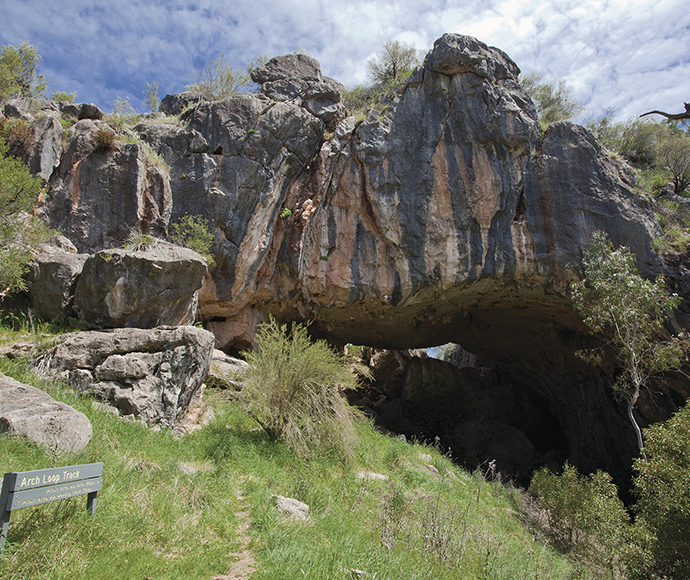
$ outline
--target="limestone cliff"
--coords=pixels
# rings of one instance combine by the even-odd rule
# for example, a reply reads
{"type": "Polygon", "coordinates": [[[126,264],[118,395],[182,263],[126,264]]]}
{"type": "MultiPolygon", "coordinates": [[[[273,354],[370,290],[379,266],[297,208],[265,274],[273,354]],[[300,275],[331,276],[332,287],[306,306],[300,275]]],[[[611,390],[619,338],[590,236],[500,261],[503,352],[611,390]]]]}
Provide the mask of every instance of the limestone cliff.
{"type": "Polygon", "coordinates": [[[118,143],[109,151],[92,145],[102,120],[83,119],[72,128],[58,162],[42,158],[39,146],[34,165],[49,173],[50,191],[41,212],[85,253],[119,244],[132,227],[166,236],[170,222],[188,214],[205,216],[215,234],[215,262],[199,295],[201,315],[222,349],[245,348],[251,344],[257,324],[271,314],[281,319],[313,320],[312,331],[336,344],[354,343],[383,348],[414,348],[454,342],[504,368],[516,381],[543,399],[560,426],[572,461],[584,469],[603,467],[618,474],[626,470],[635,444],[623,412],[606,387],[614,368],[590,369],[575,361],[572,354],[587,340],[567,296],[568,283],[581,275],[581,256],[595,230],[606,230],[614,242],[631,247],[644,274],[653,275],[662,270],[651,245],[658,228],[650,207],[633,190],[633,177],[627,168],[608,157],[587,129],[563,122],[540,134],[533,104],[518,83],[519,68],[505,53],[466,36],[447,34],[438,40],[401,95],[382,111],[372,109],[364,119],[344,118],[339,83],[322,76],[318,62],[302,55],[278,57],[252,74],[262,92],[210,103],[184,97],[167,99],[165,107],[189,106],[174,123],[150,119],[135,128],[137,135],[168,163],[169,174],[149,161],[142,143],[118,143]]]}

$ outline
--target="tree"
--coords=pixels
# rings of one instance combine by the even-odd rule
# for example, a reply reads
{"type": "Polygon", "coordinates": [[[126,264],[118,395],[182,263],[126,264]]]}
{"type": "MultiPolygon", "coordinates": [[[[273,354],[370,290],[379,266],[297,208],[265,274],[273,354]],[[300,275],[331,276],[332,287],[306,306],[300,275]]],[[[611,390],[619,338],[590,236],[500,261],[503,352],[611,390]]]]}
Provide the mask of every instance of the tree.
{"type": "Polygon", "coordinates": [[[24,40],[18,47],[6,44],[0,51],[0,98],[6,98],[16,96],[29,97],[42,96],[47,87],[43,75],[37,75],[36,68],[41,59],[35,48],[24,40]]]}
{"type": "Polygon", "coordinates": [[[656,155],[656,164],[670,172],[675,194],[680,194],[690,186],[690,136],[683,133],[669,138],[660,142],[657,148],[656,155]]]}
{"type": "Polygon", "coordinates": [[[250,78],[246,72],[229,64],[224,61],[224,57],[221,55],[212,62],[208,62],[201,68],[197,70],[193,83],[184,87],[188,90],[201,92],[206,100],[220,100],[231,96],[239,92],[244,87],[250,84],[250,78]]]}
{"type": "Polygon", "coordinates": [[[684,353],[683,345],[678,339],[657,340],[664,334],[663,326],[667,313],[678,306],[680,298],[668,295],[663,279],[659,277],[652,283],[638,275],[634,262],[634,257],[626,246],[615,249],[605,233],[597,231],[593,236],[591,246],[584,256],[585,280],[572,286],[572,300],[575,308],[581,315],[592,333],[600,336],[606,341],[603,347],[582,352],[583,356],[593,361],[600,360],[604,349],[610,349],[622,367],[622,372],[613,387],[627,403],[627,414],[636,434],[639,451],[644,457],[644,445],[640,428],[636,421],[633,412],[641,391],[652,374],[680,366],[684,353]]]}
{"type": "Polygon", "coordinates": [[[150,83],[146,80],[146,89],[145,93],[146,97],[146,101],[145,101],[150,108],[152,113],[157,111],[159,107],[160,103],[160,99],[158,98],[158,94],[159,82],[150,83]]]}
{"type": "Polygon", "coordinates": [[[556,122],[567,120],[575,116],[584,109],[572,96],[572,92],[569,86],[562,79],[556,83],[542,82],[543,75],[539,73],[529,73],[520,76],[520,83],[524,89],[533,100],[537,109],[540,123],[543,129],[556,122]]]}
{"type": "Polygon", "coordinates": [[[419,60],[417,57],[417,50],[411,45],[397,41],[388,40],[383,43],[383,49],[379,51],[375,57],[368,61],[367,66],[370,75],[374,83],[386,86],[393,84],[400,84],[407,80],[413,69],[419,65],[419,60]]]}
{"type": "Polygon", "coordinates": [[[47,235],[47,229],[36,219],[29,214],[34,207],[42,189],[41,180],[32,176],[28,169],[20,159],[6,156],[9,147],[4,139],[0,138],[0,300],[14,292],[25,289],[24,275],[28,269],[28,264],[33,256],[32,251],[47,235]]]}
{"type": "Polygon", "coordinates": [[[652,558],[638,572],[640,578],[659,577],[685,579],[690,578],[690,452],[687,435],[690,431],[690,404],[682,408],[668,421],[650,426],[644,431],[647,442],[647,457],[635,459],[634,468],[637,473],[633,481],[633,489],[637,499],[634,509],[637,515],[635,524],[642,532],[641,537],[647,540],[644,547],[652,558]]]}

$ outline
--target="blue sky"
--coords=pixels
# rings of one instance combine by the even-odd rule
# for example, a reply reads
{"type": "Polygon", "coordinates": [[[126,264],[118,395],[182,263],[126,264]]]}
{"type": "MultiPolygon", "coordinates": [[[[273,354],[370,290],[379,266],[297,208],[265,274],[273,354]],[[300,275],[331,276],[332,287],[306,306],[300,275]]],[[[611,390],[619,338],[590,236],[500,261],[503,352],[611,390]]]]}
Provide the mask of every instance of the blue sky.
{"type": "Polygon", "coordinates": [[[49,81],[49,90],[76,91],[78,102],[93,102],[109,113],[117,97],[127,97],[138,111],[145,111],[145,81],[159,81],[159,96],[183,90],[192,80],[196,68],[220,55],[238,67],[262,54],[273,56],[301,48],[320,61],[324,74],[351,86],[366,81],[366,63],[380,48],[380,38],[405,41],[426,52],[445,31],[469,34],[508,53],[524,72],[542,72],[546,80],[565,80],[586,109],[579,120],[584,121],[602,116],[607,108],[614,107],[620,121],[654,108],[677,113],[690,98],[690,11],[686,0],[507,0],[399,0],[393,1],[329,0],[170,0],[0,0],[0,44],[16,45],[27,39],[43,57],[38,69],[49,81]]]}

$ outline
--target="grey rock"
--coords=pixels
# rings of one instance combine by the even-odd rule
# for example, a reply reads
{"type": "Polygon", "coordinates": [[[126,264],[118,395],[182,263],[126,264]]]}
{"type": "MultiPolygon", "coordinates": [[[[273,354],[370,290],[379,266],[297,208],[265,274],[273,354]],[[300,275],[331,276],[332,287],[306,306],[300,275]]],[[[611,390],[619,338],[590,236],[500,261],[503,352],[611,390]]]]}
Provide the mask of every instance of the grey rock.
{"type": "Polygon", "coordinates": [[[52,246],[44,245],[31,263],[28,281],[28,286],[33,306],[39,316],[46,320],[52,320],[62,316],[70,316],[76,282],[89,255],[71,253],[52,246]]]}
{"type": "Polygon", "coordinates": [[[199,104],[203,99],[203,93],[196,91],[185,91],[187,92],[166,95],[161,101],[159,107],[159,112],[163,113],[170,116],[178,115],[191,105],[199,104]]]}
{"type": "Polygon", "coordinates": [[[282,513],[290,517],[291,519],[296,520],[305,521],[309,519],[309,507],[308,505],[293,498],[289,498],[278,495],[274,495],[273,498],[275,507],[282,513]]]}
{"type": "Polygon", "coordinates": [[[72,118],[75,120],[82,120],[86,119],[99,120],[103,119],[103,112],[94,104],[81,103],[77,104],[62,102],[64,103],[60,103],[60,110],[61,114],[72,118]]]}
{"type": "Polygon", "coordinates": [[[60,230],[71,239],[80,251],[89,253],[126,242],[132,230],[160,236],[167,235],[172,209],[172,195],[167,173],[148,161],[144,146],[139,143],[116,142],[112,150],[97,149],[95,141],[98,130],[111,130],[101,121],[81,120],[70,129],[67,148],[62,157],[59,169],[50,181],[50,194],[40,211],[52,227],[60,230]]]}
{"type": "Polygon", "coordinates": [[[153,329],[117,329],[110,331],[90,331],[64,335],[58,339],[55,347],[47,356],[48,368],[79,390],[92,393],[99,399],[119,409],[121,414],[139,417],[149,425],[160,424],[173,428],[185,414],[208,372],[214,341],[213,334],[195,327],[161,327],[153,329]]]}
{"type": "Polygon", "coordinates": [[[191,324],[195,320],[197,301],[197,291],[200,287],[207,270],[206,260],[192,250],[161,241],[156,241],[145,249],[120,249],[104,250],[89,258],[85,263],[75,290],[74,307],[81,321],[93,328],[106,328],[129,327],[149,328],[160,325],[172,325],[191,324]]]}
{"type": "Polygon", "coordinates": [[[249,366],[246,361],[232,357],[218,350],[214,350],[213,356],[208,375],[205,382],[209,385],[238,391],[242,389],[243,383],[243,375],[249,366]]]}
{"type": "Polygon", "coordinates": [[[317,60],[306,55],[292,55],[283,55],[274,57],[267,63],[252,70],[251,75],[251,79],[258,84],[286,79],[319,82],[323,81],[320,65],[317,60]]]}
{"type": "Polygon", "coordinates": [[[92,437],[92,425],[85,415],[64,403],[56,401],[45,392],[0,374],[0,432],[22,436],[58,455],[78,453],[84,449],[92,437]]]}
{"type": "Polygon", "coordinates": [[[55,169],[59,166],[62,153],[63,129],[57,118],[46,115],[37,119],[31,126],[33,142],[28,161],[31,172],[45,181],[49,180],[55,169]]]}

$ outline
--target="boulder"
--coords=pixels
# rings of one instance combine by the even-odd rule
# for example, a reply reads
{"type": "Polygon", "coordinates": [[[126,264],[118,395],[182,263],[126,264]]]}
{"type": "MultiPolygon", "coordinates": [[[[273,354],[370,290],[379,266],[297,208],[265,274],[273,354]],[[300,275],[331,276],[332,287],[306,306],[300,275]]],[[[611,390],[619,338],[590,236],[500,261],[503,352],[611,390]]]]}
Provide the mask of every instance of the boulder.
{"type": "Polygon", "coordinates": [[[261,92],[273,100],[278,101],[290,101],[298,104],[323,121],[330,130],[334,129],[340,119],[344,116],[345,108],[338,104],[341,99],[341,94],[345,87],[337,81],[322,76],[320,65],[315,59],[305,55],[285,55],[275,57],[265,64],[251,71],[252,80],[261,85],[261,92]]]}
{"type": "Polygon", "coordinates": [[[159,424],[173,428],[185,414],[208,373],[214,342],[212,334],[198,327],[182,326],[150,329],[117,329],[110,331],[91,331],[62,335],[46,357],[47,368],[78,390],[91,393],[99,399],[115,407],[124,415],[135,415],[150,425],[159,424]]]}
{"type": "Polygon", "coordinates": [[[246,361],[232,357],[218,350],[214,350],[208,375],[206,378],[205,383],[209,385],[238,391],[242,389],[242,382],[243,374],[249,366],[246,361]]]}
{"type": "Polygon", "coordinates": [[[56,401],[46,393],[37,388],[23,384],[0,373],[0,432],[24,436],[36,444],[45,448],[56,455],[79,453],[85,448],[92,436],[92,425],[85,415],[64,403],[56,401]]]}
{"type": "Polygon", "coordinates": [[[184,111],[188,106],[200,103],[203,99],[203,93],[196,91],[185,91],[187,92],[166,95],[161,101],[159,105],[159,112],[163,113],[170,116],[178,115],[184,111]]]}
{"type": "Polygon", "coordinates": [[[197,304],[197,294],[207,270],[206,260],[194,251],[166,242],[155,240],[149,246],[142,248],[103,250],[86,260],[75,289],[74,306],[81,322],[93,328],[107,328],[130,327],[149,328],[160,325],[177,325],[192,324],[195,320],[197,304]]]}
{"type": "Polygon", "coordinates": [[[28,280],[28,287],[33,306],[39,316],[46,320],[53,320],[59,317],[69,317],[72,313],[72,306],[76,282],[89,255],[72,253],[51,245],[43,245],[40,252],[36,255],[30,265],[28,280]]]}
{"type": "Polygon", "coordinates": [[[100,120],[103,118],[103,112],[94,104],[81,103],[77,104],[69,103],[60,103],[60,110],[61,114],[66,116],[71,117],[75,120],[81,120],[85,119],[100,120]]]}

